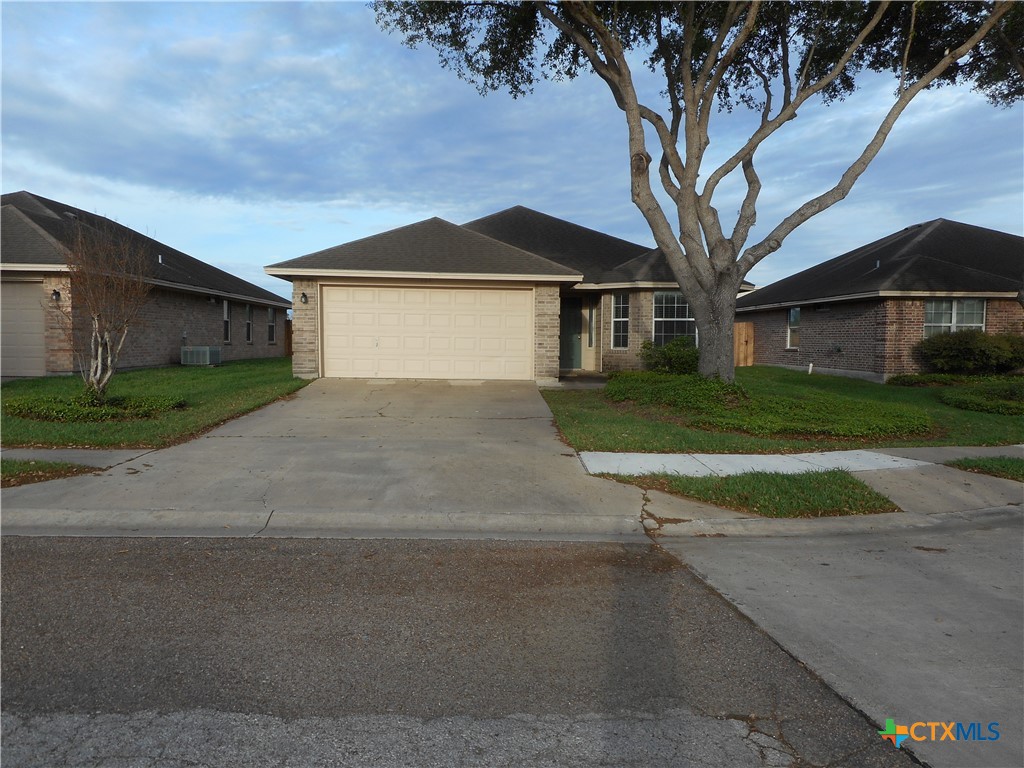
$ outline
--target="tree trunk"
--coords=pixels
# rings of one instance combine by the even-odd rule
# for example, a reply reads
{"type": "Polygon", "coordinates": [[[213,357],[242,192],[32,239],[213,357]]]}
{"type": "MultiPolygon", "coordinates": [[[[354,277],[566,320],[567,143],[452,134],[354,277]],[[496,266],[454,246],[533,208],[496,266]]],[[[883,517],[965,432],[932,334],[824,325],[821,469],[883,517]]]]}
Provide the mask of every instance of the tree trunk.
{"type": "Polygon", "coordinates": [[[735,377],[734,356],[734,330],[736,299],[736,289],[732,286],[731,281],[719,280],[710,294],[704,297],[704,301],[692,302],[698,330],[699,348],[698,372],[705,378],[717,378],[725,382],[732,383],[735,377]]]}

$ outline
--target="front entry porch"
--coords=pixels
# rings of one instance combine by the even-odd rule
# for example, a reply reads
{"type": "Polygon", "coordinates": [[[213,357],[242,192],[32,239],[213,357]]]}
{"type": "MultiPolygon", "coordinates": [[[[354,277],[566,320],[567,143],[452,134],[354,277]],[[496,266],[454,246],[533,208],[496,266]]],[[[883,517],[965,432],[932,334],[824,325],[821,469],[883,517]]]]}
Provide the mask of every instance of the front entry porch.
{"type": "Polygon", "coordinates": [[[598,297],[566,295],[562,295],[560,309],[560,371],[562,375],[576,371],[598,371],[597,315],[599,304],[598,297]]]}

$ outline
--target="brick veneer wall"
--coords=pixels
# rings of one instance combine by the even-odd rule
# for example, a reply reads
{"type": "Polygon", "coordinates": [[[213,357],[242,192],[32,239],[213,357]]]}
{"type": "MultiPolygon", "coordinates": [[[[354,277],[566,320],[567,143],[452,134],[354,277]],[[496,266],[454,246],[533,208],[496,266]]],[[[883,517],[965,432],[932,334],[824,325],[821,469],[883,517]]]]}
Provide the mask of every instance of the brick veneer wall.
{"type": "Polygon", "coordinates": [[[318,302],[319,296],[318,285],[315,280],[295,279],[293,283],[292,354],[293,375],[302,378],[316,378],[321,375],[319,362],[320,358],[318,318],[318,302]],[[303,304],[300,299],[305,292],[308,302],[303,304]]]}
{"type": "Polygon", "coordinates": [[[599,316],[600,328],[600,360],[599,369],[604,372],[623,370],[639,370],[643,368],[643,364],[639,356],[641,343],[653,339],[653,290],[632,290],[624,292],[629,293],[629,322],[628,347],[621,349],[612,348],[613,293],[602,294],[599,316]]]}
{"type": "Polygon", "coordinates": [[[777,365],[804,368],[813,363],[816,368],[850,372],[881,373],[879,351],[885,339],[885,317],[878,302],[851,302],[825,305],[807,305],[801,308],[800,338],[799,349],[787,348],[788,332],[788,309],[738,313],[737,321],[754,323],[754,362],[758,365],[777,365]]]}
{"type": "MultiPolygon", "coordinates": [[[[890,298],[882,301],[844,302],[824,306],[806,305],[801,308],[800,349],[787,349],[788,309],[738,313],[737,320],[754,323],[754,346],[755,364],[806,368],[811,362],[819,371],[858,376],[880,381],[895,374],[920,372],[921,368],[913,354],[913,348],[923,337],[925,299],[890,298]]],[[[991,333],[1024,333],[1024,308],[1012,299],[988,299],[986,307],[986,332],[991,333]]]]}
{"type": "Polygon", "coordinates": [[[68,307],[71,296],[70,280],[67,273],[44,275],[42,291],[43,300],[46,304],[46,324],[44,332],[46,355],[46,374],[64,374],[71,373],[75,370],[69,322],[61,312],[58,306],[53,304],[49,298],[53,290],[58,290],[61,294],[60,306],[68,307]]]}
{"type": "Polygon", "coordinates": [[[251,342],[246,341],[246,302],[229,300],[231,315],[231,341],[225,341],[223,335],[223,298],[211,303],[207,296],[154,288],[127,337],[119,365],[125,368],[181,364],[181,346],[219,346],[223,362],[285,356],[283,335],[286,331],[286,309],[276,308],[276,342],[271,344],[268,339],[268,309],[266,305],[253,304],[253,329],[251,342]]]}
{"type": "MultiPolygon", "coordinates": [[[[118,369],[165,366],[181,364],[180,346],[217,346],[221,348],[223,361],[285,356],[286,352],[287,314],[284,308],[276,308],[276,344],[268,341],[268,306],[253,304],[253,342],[245,342],[245,303],[231,301],[232,317],[231,344],[223,341],[223,300],[210,303],[206,295],[191,294],[156,288],[152,292],[129,331],[118,361],[118,369]]],[[[67,374],[77,371],[66,320],[52,306],[48,313],[46,332],[47,374],[67,374]]],[[[91,321],[74,303],[74,292],[66,274],[44,277],[44,290],[47,296],[55,288],[61,291],[61,305],[74,307],[74,333],[82,350],[88,348],[91,321]]]]}
{"type": "Polygon", "coordinates": [[[558,285],[539,284],[534,287],[534,344],[535,348],[534,367],[534,378],[538,381],[557,381],[559,373],[560,337],[560,290],[558,285]]]}

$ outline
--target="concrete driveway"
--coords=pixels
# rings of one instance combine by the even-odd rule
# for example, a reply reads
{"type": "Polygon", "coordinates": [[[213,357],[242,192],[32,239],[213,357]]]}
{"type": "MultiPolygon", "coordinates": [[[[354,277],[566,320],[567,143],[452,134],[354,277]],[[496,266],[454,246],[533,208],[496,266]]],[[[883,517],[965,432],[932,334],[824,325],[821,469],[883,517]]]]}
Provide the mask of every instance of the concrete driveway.
{"type": "Polygon", "coordinates": [[[588,476],[574,451],[560,441],[547,406],[533,383],[466,383],[320,379],[291,397],[231,422],[190,443],[146,453],[97,474],[8,489],[3,492],[4,534],[117,535],[329,536],[354,535],[426,537],[454,535],[643,541],[640,520],[645,505],[669,517],[698,511],[693,504],[588,476]]]}

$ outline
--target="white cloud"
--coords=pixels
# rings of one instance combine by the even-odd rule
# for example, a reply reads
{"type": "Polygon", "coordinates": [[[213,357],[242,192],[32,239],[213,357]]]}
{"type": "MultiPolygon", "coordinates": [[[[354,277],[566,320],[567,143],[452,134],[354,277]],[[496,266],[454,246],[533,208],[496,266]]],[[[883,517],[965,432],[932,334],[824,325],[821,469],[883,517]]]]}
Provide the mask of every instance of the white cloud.
{"type": "MultiPolygon", "coordinates": [[[[630,199],[624,122],[604,84],[591,75],[571,82],[540,83],[532,95],[516,101],[499,92],[484,97],[439,65],[432,49],[409,50],[377,28],[371,11],[361,4],[314,3],[210,4],[3,4],[3,190],[24,189],[104,213],[208,261],[231,264],[246,278],[267,286],[261,266],[437,214],[458,223],[519,203],[645,244],[653,239],[630,199]]],[[[945,89],[922,95],[899,122],[885,148],[846,201],[801,228],[751,276],[762,284],[913,223],[944,216],[1020,233],[1024,190],[1024,109],[996,110],[973,93],[945,89]]],[[[891,98],[891,85],[867,85],[830,109],[807,108],[757,155],[764,186],[755,239],[805,199],[828,188],[863,146],[891,98]]],[[[720,162],[741,145],[756,117],[739,109],[715,116],[710,161],[720,162]]],[[[722,184],[718,206],[726,223],[743,196],[739,173],[722,184]]],[[[638,67],[642,89],[655,99],[656,79],[638,67]]]]}

